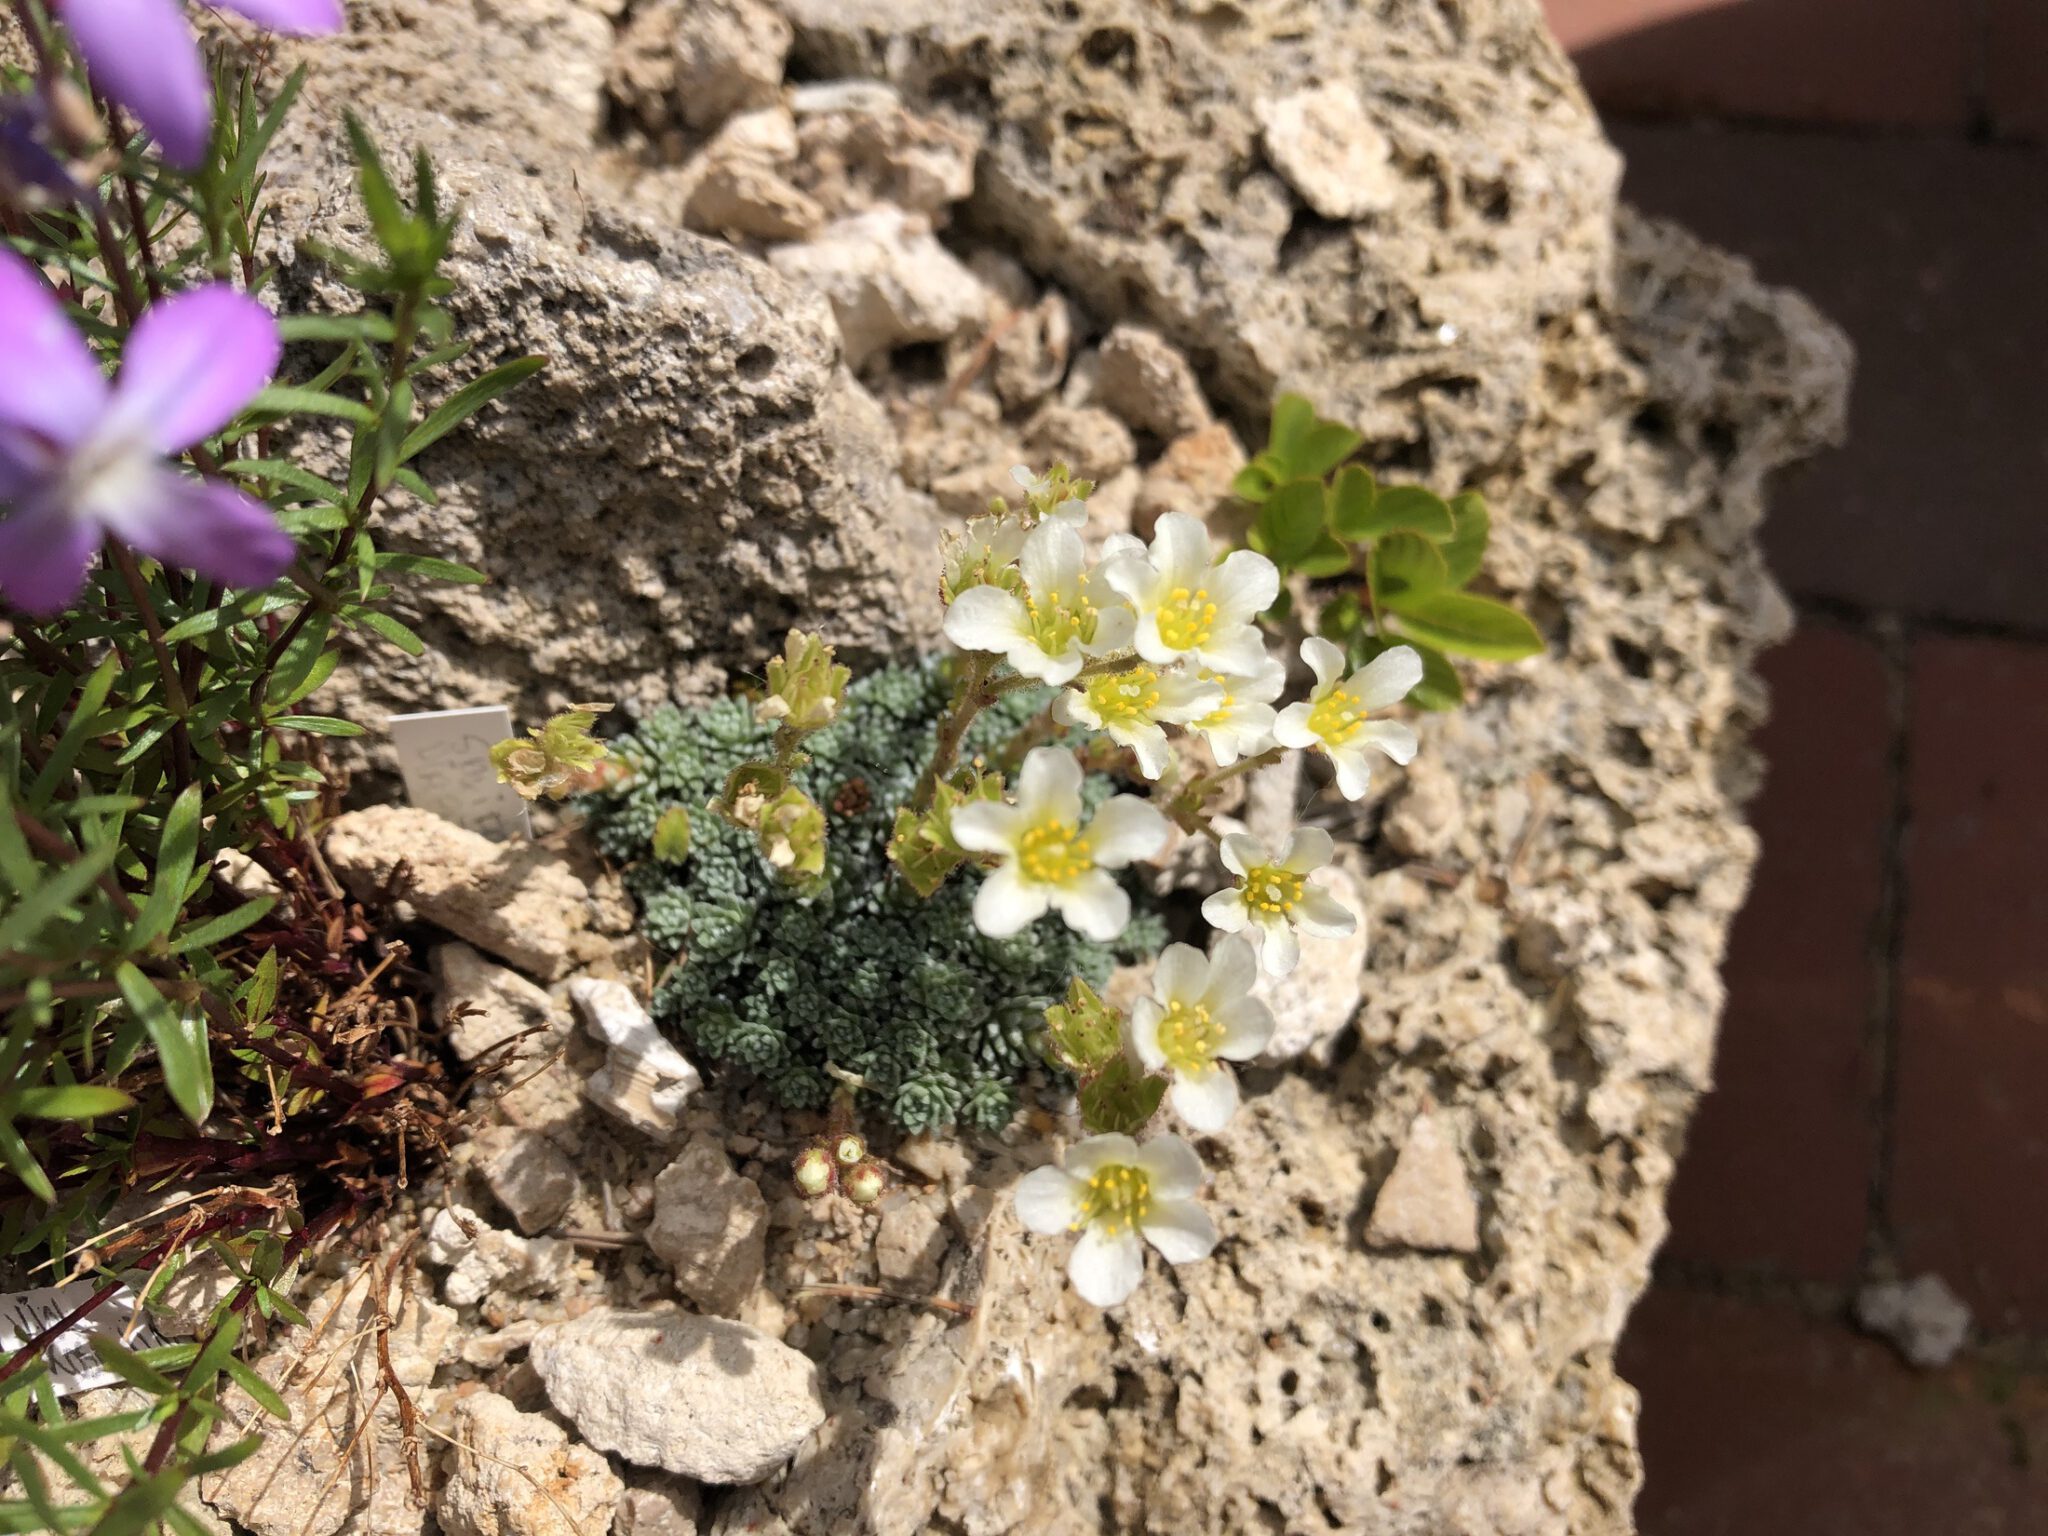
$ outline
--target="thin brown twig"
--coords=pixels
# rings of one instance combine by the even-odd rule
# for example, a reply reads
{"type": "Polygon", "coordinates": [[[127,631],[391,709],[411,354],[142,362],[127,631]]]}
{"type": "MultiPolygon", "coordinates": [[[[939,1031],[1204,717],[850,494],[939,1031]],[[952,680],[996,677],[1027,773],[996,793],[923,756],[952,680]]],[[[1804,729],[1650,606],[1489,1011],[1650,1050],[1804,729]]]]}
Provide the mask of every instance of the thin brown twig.
{"type": "Polygon", "coordinates": [[[919,1296],[890,1291],[879,1287],[849,1284],[814,1284],[795,1287],[793,1295],[815,1294],[844,1299],[885,1301],[929,1307],[965,1318],[972,1318],[976,1312],[973,1305],[938,1296],[919,1296]]]}

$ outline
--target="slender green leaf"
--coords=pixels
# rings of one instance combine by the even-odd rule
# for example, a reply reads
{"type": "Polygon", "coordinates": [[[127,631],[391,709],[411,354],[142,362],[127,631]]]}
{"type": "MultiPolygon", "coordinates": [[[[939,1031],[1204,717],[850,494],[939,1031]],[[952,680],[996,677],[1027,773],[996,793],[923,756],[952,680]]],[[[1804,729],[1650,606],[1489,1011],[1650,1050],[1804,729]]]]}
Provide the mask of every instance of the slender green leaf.
{"type": "Polygon", "coordinates": [[[132,1106],[134,1101],[129,1095],[115,1088],[99,1085],[72,1084],[60,1086],[46,1086],[21,1089],[13,1095],[13,1111],[16,1115],[55,1120],[83,1120],[124,1111],[132,1106]]]}
{"type": "Polygon", "coordinates": [[[540,356],[526,356],[503,363],[460,389],[430,413],[405,439],[398,452],[400,462],[409,460],[490,403],[542,368],[547,360],[540,356]]]}
{"type": "Polygon", "coordinates": [[[424,652],[424,642],[406,626],[388,614],[374,610],[363,610],[355,613],[353,617],[410,656],[418,656],[424,652]]]}
{"type": "Polygon", "coordinates": [[[70,772],[80,752],[89,740],[102,730],[99,718],[108,694],[121,669],[119,658],[109,655],[88,677],[78,692],[67,724],[42,771],[28,790],[27,796],[30,806],[42,807],[70,772]]]}
{"type": "Polygon", "coordinates": [[[70,864],[41,880],[26,892],[17,892],[19,899],[0,919],[0,955],[25,950],[33,936],[46,924],[71,907],[105,873],[121,850],[118,844],[112,842],[89,849],[70,864]]]}
{"type": "Polygon", "coordinates": [[[214,1092],[212,1065],[203,1016],[182,1012],[171,1004],[132,962],[122,961],[117,964],[114,977],[123,997],[156,1048],[165,1085],[173,1101],[194,1125],[202,1125],[210,1114],[214,1092]]]}
{"type": "Polygon", "coordinates": [[[130,930],[129,945],[141,950],[169,931],[182,908],[198,853],[202,799],[200,787],[194,783],[180,793],[166,813],[148,895],[130,930]]]}
{"type": "Polygon", "coordinates": [[[145,1391],[161,1396],[174,1394],[177,1390],[176,1383],[116,1340],[104,1334],[93,1334],[90,1339],[90,1345],[102,1364],[123,1380],[145,1391]]]}
{"type": "Polygon", "coordinates": [[[380,572],[418,576],[423,578],[464,584],[482,584],[489,580],[488,576],[465,565],[431,556],[393,552],[381,552],[376,557],[376,566],[380,572]]]}
{"type": "Polygon", "coordinates": [[[1511,660],[1538,654],[1544,649],[1541,636],[1529,619],[1505,604],[1469,593],[1449,589],[1403,596],[1390,603],[1404,633],[1451,653],[1497,660],[1511,660]]]}
{"type": "Polygon", "coordinates": [[[225,1372],[267,1413],[278,1420],[289,1422],[291,1417],[289,1409],[281,1395],[252,1368],[240,1359],[231,1356],[224,1361],[225,1372]]]}
{"type": "Polygon", "coordinates": [[[260,896],[245,901],[232,909],[188,926],[175,934],[168,951],[175,955],[198,949],[210,949],[248,928],[265,916],[275,906],[276,897],[260,896]]]}
{"type": "Polygon", "coordinates": [[[299,731],[311,734],[333,737],[354,737],[364,734],[364,728],[359,724],[334,717],[311,715],[284,715],[267,722],[272,728],[299,731]]]}
{"type": "Polygon", "coordinates": [[[329,417],[344,420],[363,428],[374,424],[375,414],[363,403],[318,390],[288,386],[272,385],[259,392],[250,402],[244,413],[245,417],[271,421],[295,414],[329,417]]]}
{"type": "Polygon", "coordinates": [[[46,1173],[10,1124],[0,1122],[0,1159],[33,1196],[46,1204],[55,1204],[57,1195],[46,1173]]]}

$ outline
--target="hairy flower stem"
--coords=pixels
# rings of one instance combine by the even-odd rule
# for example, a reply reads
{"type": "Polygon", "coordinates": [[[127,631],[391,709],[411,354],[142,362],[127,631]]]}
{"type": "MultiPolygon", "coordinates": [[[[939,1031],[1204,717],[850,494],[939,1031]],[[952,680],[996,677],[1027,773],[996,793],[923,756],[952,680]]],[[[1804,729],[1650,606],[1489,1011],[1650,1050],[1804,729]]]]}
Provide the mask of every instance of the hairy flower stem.
{"type": "Polygon", "coordinates": [[[1255,755],[1243,758],[1229,767],[1196,776],[1167,802],[1164,808],[1169,816],[1187,832],[1216,836],[1207,816],[1203,814],[1203,806],[1217,787],[1230,780],[1278,761],[1285,755],[1285,748],[1275,747],[1255,755]]]}
{"type": "Polygon", "coordinates": [[[997,660],[991,653],[971,652],[966,657],[965,666],[950,709],[939,730],[933,753],[915,786],[910,808],[920,816],[929,810],[935,797],[938,781],[954,767],[961,743],[976,714],[994,700],[995,692],[986,685],[997,660]]]}

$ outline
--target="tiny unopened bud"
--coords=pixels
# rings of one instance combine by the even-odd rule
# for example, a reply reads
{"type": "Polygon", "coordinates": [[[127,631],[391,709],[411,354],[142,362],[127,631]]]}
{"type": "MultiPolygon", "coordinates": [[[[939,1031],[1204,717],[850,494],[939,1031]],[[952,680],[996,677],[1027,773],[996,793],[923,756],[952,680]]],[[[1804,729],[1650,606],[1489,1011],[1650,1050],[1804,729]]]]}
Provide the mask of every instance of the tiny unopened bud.
{"type": "Polygon", "coordinates": [[[864,1160],[853,1166],[844,1176],[843,1186],[848,1198],[861,1205],[871,1205],[880,1199],[887,1186],[887,1174],[880,1164],[871,1160],[864,1160]]]}
{"type": "Polygon", "coordinates": [[[863,1138],[856,1134],[849,1134],[839,1137],[835,1144],[834,1151],[840,1164],[850,1167],[863,1161],[867,1156],[867,1148],[863,1138]]]}
{"type": "Polygon", "coordinates": [[[833,648],[814,635],[794,629],[786,637],[784,655],[770,660],[767,667],[768,694],[756,707],[756,720],[806,732],[822,729],[836,720],[850,677],[850,670],[833,662],[833,648]]]}
{"type": "Polygon", "coordinates": [[[822,1147],[810,1146],[797,1156],[793,1166],[793,1178],[800,1192],[807,1197],[821,1196],[831,1189],[835,1180],[836,1172],[831,1155],[822,1147]]]}

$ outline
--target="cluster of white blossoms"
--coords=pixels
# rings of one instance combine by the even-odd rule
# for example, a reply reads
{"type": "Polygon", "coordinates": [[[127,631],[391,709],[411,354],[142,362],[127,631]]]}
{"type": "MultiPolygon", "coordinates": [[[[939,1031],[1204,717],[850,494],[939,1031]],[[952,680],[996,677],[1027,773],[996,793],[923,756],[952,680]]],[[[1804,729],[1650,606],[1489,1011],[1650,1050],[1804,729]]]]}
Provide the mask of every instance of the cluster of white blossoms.
{"type": "MultiPolygon", "coordinates": [[[[1091,564],[1081,534],[1086,508],[1060,478],[1018,472],[1030,508],[976,519],[947,552],[945,635],[961,649],[1004,661],[1018,676],[1063,688],[1050,712],[1057,726],[1104,736],[1130,753],[1141,776],[1158,783],[1170,769],[1169,728],[1203,739],[1223,778],[1297,749],[1324,752],[1347,799],[1366,793],[1371,750],[1406,764],[1418,748],[1412,728],[1380,717],[1422,680],[1418,653],[1398,645],[1347,675],[1343,651],[1319,637],[1303,641],[1302,656],[1317,680],[1307,699],[1282,706],[1288,667],[1268,652],[1259,622],[1281,587],[1274,562],[1248,549],[1217,557],[1201,521],[1179,513],[1161,515],[1151,543],[1116,534],[1091,564]]],[[[1311,878],[1334,854],[1328,833],[1303,826],[1275,853],[1244,834],[1220,835],[1219,860],[1236,882],[1203,902],[1205,920],[1226,934],[1208,955],[1188,944],[1169,945],[1158,961],[1153,990],[1122,1023],[1124,1050],[1145,1076],[1166,1078],[1165,1103],[1194,1132],[1220,1131],[1240,1102],[1231,1062],[1255,1058],[1275,1032],[1272,1013],[1252,995],[1260,971],[1285,976],[1298,962],[1302,939],[1349,935],[1359,919],[1311,878]]],[[[1009,801],[974,800],[953,811],[949,830],[958,847],[992,865],[972,908],[977,927],[994,938],[1012,935],[1050,911],[1098,942],[1116,938],[1130,918],[1130,899],[1112,873],[1165,850],[1175,823],[1215,835],[1201,809],[1201,778],[1164,812],[1152,799],[1117,794],[1086,815],[1080,762],[1068,747],[1040,746],[1027,753],[1009,801]]],[[[1082,1297],[1104,1307],[1122,1302],[1142,1279],[1145,1241],[1174,1264],[1207,1257],[1219,1237],[1195,1196],[1205,1176],[1196,1151],[1177,1135],[1093,1134],[1020,1182],[1016,1202],[1023,1224],[1040,1233],[1077,1232],[1069,1276],[1082,1297]]],[[[985,684],[994,659],[979,662],[974,685],[985,684]]]]}

